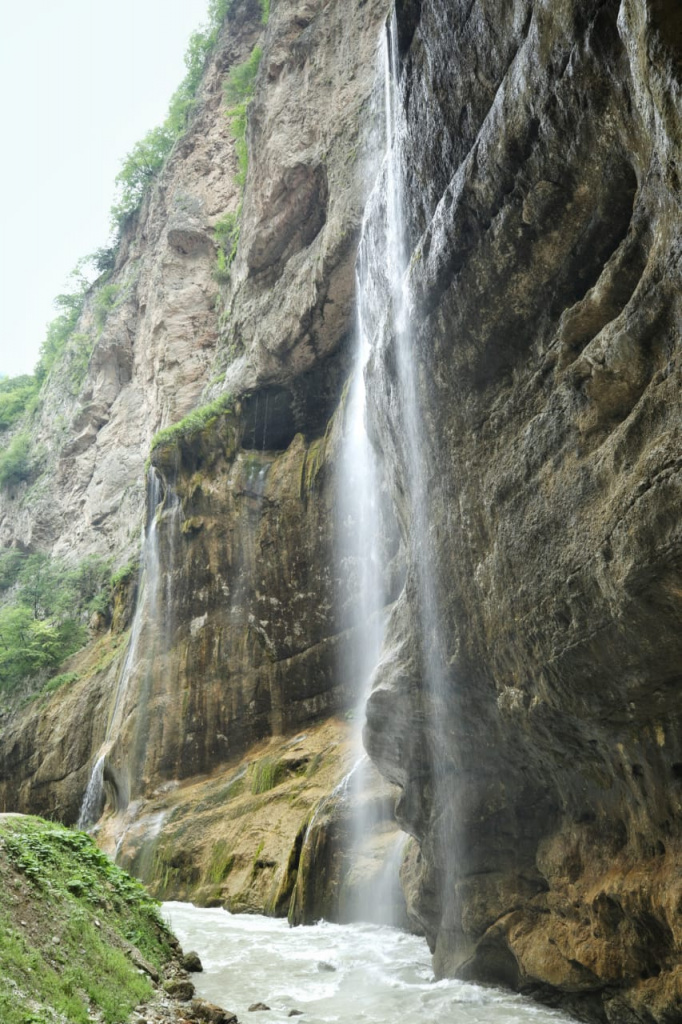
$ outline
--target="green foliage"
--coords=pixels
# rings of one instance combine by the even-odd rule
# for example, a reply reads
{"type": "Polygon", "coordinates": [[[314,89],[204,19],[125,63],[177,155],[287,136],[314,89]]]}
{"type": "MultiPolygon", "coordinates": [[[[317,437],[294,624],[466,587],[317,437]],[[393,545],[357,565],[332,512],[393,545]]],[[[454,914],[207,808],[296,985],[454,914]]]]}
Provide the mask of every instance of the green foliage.
{"type": "Polygon", "coordinates": [[[231,6],[232,0],[211,0],[208,10],[209,22],[207,29],[192,33],[184,59],[187,74],[171,98],[167,115],[162,125],[152,129],[133,148],[124,160],[121,170],[115,179],[118,193],[116,201],[111,210],[113,226],[120,230],[125,223],[138,209],[146,192],[158,174],[175,142],[185,132],[207,60],[217,40],[219,30],[231,6]]]}
{"type": "Polygon", "coordinates": [[[28,480],[31,476],[33,469],[32,444],[28,431],[23,431],[14,436],[7,447],[0,454],[0,488],[7,488],[24,480],[28,480]]]}
{"type": "Polygon", "coordinates": [[[248,166],[248,151],[246,138],[247,118],[247,108],[254,91],[255,81],[262,56],[262,48],[256,46],[247,60],[241,64],[232,67],[224,83],[224,94],[227,107],[227,115],[230,119],[232,136],[235,140],[235,147],[238,163],[237,183],[243,188],[246,181],[248,166]]]}
{"type": "Polygon", "coordinates": [[[94,612],[106,613],[109,606],[112,581],[110,562],[96,555],[91,555],[85,557],[68,575],[68,582],[65,584],[70,586],[75,597],[75,607],[90,615],[94,612]]]}
{"type": "Polygon", "coordinates": [[[12,548],[0,552],[0,592],[6,591],[15,585],[26,555],[21,549],[12,548]]]}
{"type": "Polygon", "coordinates": [[[146,191],[157,175],[171,149],[176,137],[173,127],[165,123],[161,126],[151,129],[133,148],[123,161],[123,165],[115,180],[118,190],[118,198],[111,210],[113,222],[120,227],[139,207],[146,191]]]}
{"type": "Polygon", "coordinates": [[[236,255],[240,234],[241,203],[236,212],[226,213],[216,224],[214,228],[214,236],[218,246],[216,265],[214,269],[214,278],[222,284],[228,280],[231,266],[236,255]]]}
{"type": "Polygon", "coordinates": [[[80,317],[89,285],[87,279],[82,275],[79,265],[71,275],[75,284],[74,291],[65,293],[56,297],[54,304],[60,312],[56,318],[48,325],[46,337],[40,349],[40,357],[35,371],[37,380],[42,383],[55,363],[62,355],[80,317]]]}
{"type": "Polygon", "coordinates": [[[17,377],[0,380],[0,431],[4,431],[14,424],[36,397],[40,386],[34,376],[22,375],[17,377]]]}
{"type": "Polygon", "coordinates": [[[261,0],[261,9],[262,13],[261,17],[261,21],[263,25],[267,25],[269,20],[270,10],[270,0],[261,0]]]}
{"type": "Polygon", "coordinates": [[[148,897],[142,886],[115,866],[86,835],[35,819],[9,819],[0,824],[0,883],[4,892],[21,891],[20,903],[8,898],[0,915],[0,1018],[4,1024],[22,1024],[53,1021],[56,1013],[73,1024],[86,1024],[95,1018],[108,1024],[124,1024],[135,1006],[151,995],[151,985],[124,952],[132,941],[158,969],[170,958],[169,932],[158,916],[157,904],[148,897]]]}
{"type": "MultiPolygon", "coordinates": [[[[42,553],[23,555],[8,551],[0,562],[0,579],[7,596],[4,604],[0,606],[0,690],[14,692],[37,677],[53,671],[68,657],[83,646],[87,639],[86,623],[93,611],[106,612],[110,602],[110,568],[108,562],[96,556],[90,556],[74,567],[42,553]]],[[[50,679],[46,689],[55,689],[66,681],[63,677],[59,682],[50,679]]]]}
{"type": "Polygon", "coordinates": [[[68,686],[78,681],[80,677],[77,672],[69,672],[57,675],[51,678],[43,687],[43,692],[50,693],[54,692],[64,686],[68,686]]]}
{"type": "Polygon", "coordinates": [[[85,628],[72,618],[61,621],[36,619],[27,605],[11,605],[0,608],[0,689],[14,690],[25,680],[41,671],[54,668],[83,645],[87,635],[85,628]]]}
{"type": "Polygon", "coordinates": [[[102,285],[97,291],[94,300],[94,310],[95,320],[100,331],[101,331],[110,312],[116,307],[120,288],[118,284],[111,283],[102,285]]]}
{"type": "Polygon", "coordinates": [[[209,0],[208,9],[208,17],[210,25],[216,28],[220,27],[228,14],[233,4],[234,0],[209,0]]]}
{"type": "MultiPolygon", "coordinates": [[[[235,141],[235,149],[238,165],[236,182],[243,189],[245,185],[248,169],[248,150],[246,137],[247,123],[247,108],[253,93],[256,77],[262,56],[262,49],[256,45],[246,61],[231,68],[223,86],[232,136],[235,141]]],[[[216,263],[213,274],[215,280],[220,283],[226,283],[229,278],[231,266],[236,255],[240,234],[241,204],[235,213],[226,213],[215,226],[215,239],[218,244],[216,263]]],[[[269,0],[263,0],[263,20],[266,24],[269,13],[269,0]]]]}
{"type": "Polygon", "coordinates": [[[108,274],[114,269],[116,261],[117,251],[116,245],[112,245],[100,247],[87,257],[86,261],[92,265],[96,269],[99,274],[108,274]]]}
{"type": "Polygon", "coordinates": [[[134,560],[118,568],[111,576],[110,582],[112,590],[129,583],[139,572],[139,560],[134,560]]]}
{"type": "Polygon", "coordinates": [[[216,418],[229,410],[232,406],[233,401],[231,395],[223,395],[212,402],[193,411],[177,423],[164,428],[155,434],[151,443],[151,452],[162,445],[174,444],[183,439],[187,439],[204,429],[208,425],[216,418]]]}
{"type": "Polygon", "coordinates": [[[256,45],[248,59],[241,64],[233,66],[230,70],[223,86],[225,98],[228,108],[228,116],[232,116],[234,109],[249,101],[253,94],[255,80],[262,56],[262,49],[256,45]]]}

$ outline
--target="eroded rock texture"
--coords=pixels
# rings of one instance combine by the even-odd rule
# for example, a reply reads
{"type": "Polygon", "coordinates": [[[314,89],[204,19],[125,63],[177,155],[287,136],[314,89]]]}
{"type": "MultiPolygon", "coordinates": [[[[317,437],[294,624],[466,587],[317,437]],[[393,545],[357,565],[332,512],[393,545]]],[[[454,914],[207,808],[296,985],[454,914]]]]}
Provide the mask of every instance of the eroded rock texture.
{"type": "MultiPolygon", "coordinates": [[[[678,1020],[682,980],[680,961],[681,748],[680,691],[682,586],[680,384],[680,109],[680,6],[669,1],[398,3],[406,187],[414,352],[418,364],[429,525],[427,548],[439,618],[426,642],[437,645],[440,689],[426,691],[414,539],[408,583],[392,619],[390,643],[370,703],[367,743],[383,771],[404,789],[399,814],[422,845],[404,872],[414,912],[430,936],[438,971],[506,983],[605,1021],[678,1020]]],[[[406,453],[390,392],[395,383],[395,343],[388,338],[373,367],[376,433],[388,454],[401,518],[408,519],[406,453]]]]}
{"type": "MultiPolygon", "coordinates": [[[[96,293],[90,296],[79,328],[98,334],[85,382],[78,395],[67,387],[68,363],[49,379],[35,439],[45,450],[44,476],[32,486],[21,484],[2,499],[0,533],[4,543],[79,557],[91,552],[111,554],[119,561],[139,553],[140,529],[146,514],[145,572],[120,599],[112,630],[66,666],[80,677],[70,687],[3,718],[0,748],[0,794],[5,806],[75,821],[94,766],[101,757],[102,787],[91,813],[109,817],[101,837],[114,851],[118,840],[139,838],[139,849],[120,848],[147,880],[169,869],[171,886],[158,885],[168,895],[188,892],[183,885],[213,884],[210,843],[227,841],[225,832],[198,836],[187,859],[200,870],[193,882],[152,851],[176,786],[199,801],[191,780],[206,782],[212,801],[231,800],[230,780],[254,746],[328,720],[339,749],[323,779],[331,790],[348,769],[347,726],[333,718],[358,700],[353,641],[359,573],[338,563],[337,465],[344,432],[344,390],[350,371],[355,320],[354,264],[366,190],[377,48],[388,0],[348,5],[312,0],[277,0],[264,28],[260,0],[235,0],[207,66],[191,121],[121,242],[113,278],[115,301],[98,324],[96,293]],[[248,171],[243,195],[222,86],[230,68],[243,62],[258,44],[263,54],[248,115],[248,171]],[[222,409],[153,450],[154,504],[145,503],[145,471],[153,433],[217,396],[222,409]],[[215,223],[242,208],[240,241],[228,280],[217,281],[215,223]]],[[[234,871],[222,899],[286,914],[301,850],[301,830],[320,791],[320,774],[279,825],[272,863],[252,873],[254,822],[235,855],[245,877],[234,871]],[[291,851],[290,887],[276,894],[291,851]]],[[[398,542],[389,530],[392,556],[398,542]]]]}

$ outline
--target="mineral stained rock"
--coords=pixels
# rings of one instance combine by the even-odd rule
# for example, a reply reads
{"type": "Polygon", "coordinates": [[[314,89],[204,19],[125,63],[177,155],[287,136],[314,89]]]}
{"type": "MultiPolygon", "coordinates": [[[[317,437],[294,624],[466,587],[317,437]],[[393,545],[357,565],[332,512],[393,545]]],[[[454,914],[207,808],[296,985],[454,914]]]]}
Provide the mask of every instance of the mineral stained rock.
{"type": "MultiPolygon", "coordinates": [[[[421,423],[424,530],[415,536],[404,418],[395,389],[395,339],[383,337],[368,367],[372,436],[381,455],[403,545],[388,524],[391,608],[386,643],[368,709],[367,746],[384,775],[402,789],[397,814],[414,838],[402,870],[411,914],[431,941],[437,972],[507,984],[599,1021],[670,1024],[682,995],[679,861],[682,851],[680,443],[680,183],[682,27],[678,2],[654,0],[398,0],[396,34],[412,336],[421,423]],[[418,579],[426,564],[433,601],[425,610],[418,579]],[[440,678],[437,689],[426,686],[425,654],[440,678]]],[[[138,547],[144,497],[144,468],[152,435],[207,400],[226,400],[221,411],[151,454],[164,491],[156,522],[164,584],[164,651],[123,695],[103,776],[109,808],[124,813],[134,839],[136,801],[149,801],[144,824],[152,831],[178,792],[206,782],[207,799],[232,775],[252,745],[332,715],[349,704],[348,679],[337,672],[354,592],[334,561],[334,490],[354,322],[354,265],[361,220],[379,145],[378,44],[390,6],[386,1],[273,0],[268,27],[255,0],[237,0],[207,68],[192,121],[123,241],[113,279],[119,289],[78,396],[49,384],[35,441],[46,451],[44,478],[2,496],[0,539],[26,548],[130,556],[138,547]],[[248,119],[249,168],[243,197],[221,89],[224,76],[259,45],[264,50],[248,119]],[[241,206],[241,234],[227,284],[215,282],[215,223],[241,206]]],[[[2,726],[0,789],[4,804],[74,818],[113,708],[135,595],[118,594],[113,632],[92,643],[72,688],[23,709],[2,726]]],[[[329,899],[302,853],[298,822],[289,865],[272,893],[279,912],[313,913],[296,898],[329,899]]],[[[168,837],[168,872],[194,869],[226,899],[233,865],[197,844],[195,864],[183,864],[177,831],[168,837]]],[[[323,815],[310,844],[330,866],[336,823],[323,815]]],[[[263,849],[254,859],[264,896],[276,872],[263,849]]]]}
{"type": "MultiPolygon", "coordinates": [[[[403,870],[411,908],[430,938],[438,973],[503,982],[602,1021],[670,1021],[680,996],[682,759],[680,705],[682,578],[680,363],[680,208],[682,60],[680,5],[668,2],[445,2],[398,3],[412,318],[427,479],[428,557],[438,612],[429,637],[437,646],[441,689],[426,690],[420,644],[424,621],[416,578],[416,543],[408,544],[409,580],[392,617],[389,642],[371,698],[366,742],[384,774],[404,788],[398,814],[422,845],[403,870]]],[[[374,428],[387,457],[402,521],[411,518],[405,497],[409,463],[391,393],[395,348],[389,341],[373,364],[374,428]]]]}

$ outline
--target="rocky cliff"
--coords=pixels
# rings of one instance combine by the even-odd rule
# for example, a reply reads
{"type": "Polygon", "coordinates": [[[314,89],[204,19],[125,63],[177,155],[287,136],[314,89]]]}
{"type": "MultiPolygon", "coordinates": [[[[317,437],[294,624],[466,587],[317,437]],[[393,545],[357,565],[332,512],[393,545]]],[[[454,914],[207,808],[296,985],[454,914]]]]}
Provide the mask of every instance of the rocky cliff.
{"type": "MultiPolygon", "coordinates": [[[[308,795],[288,809],[267,873],[291,895],[301,848],[301,833],[317,801],[327,795],[351,767],[346,716],[357,700],[352,639],[358,575],[338,564],[335,468],[345,429],[345,385],[349,376],[355,318],[354,262],[367,185],[376,51],[387,5],[384,1],[346,7],[322,2],[274,3],[265,26],[261,0],[234,0],[207,63],[186,133],[178,141],[140,208],[124,226],[103,316],[99,288],[88,294],[78,330],[96,338],[81,391],[69,387],[69,361],[56,366],[42,392],[32,436],[42,454],[39,479],[5,489],[0,510],[4,545],[68,555],[75,560],[91,553],[139,559],[141,527],[145,534],[141,573],[129,572],[117,595],[111,627],[65,667],[76,680],[50,699],[43,696],[4,721],[0,789],[5,807],[58,815],[77,822],[89,780],[97,782],[88,812],[91,824],[105,811],[117,819],[101,834],[112,850],[129,836],[123,853],[151,881],[150,864],[163,872],[176,853],[138,849],[146,836],[154,846],[170,788],[218,776],[228,803],[235,792],[223,784],[257,757],[268,737],[292,737],[306,727],[329,719],[334,729],[323,750],[336,751],[326,772],[307,784],[308,795]],[[234,69],[259,66],[247,115],[246,161],[240,152],[224,99],[223,84],[234,69]],[[230,219],[239,226],[227,267],[219,261],[219,225],[230,219]]],[[[270,799],[252,802],[244,851],[231,852],[249,864],[241,897],[252,909],[268,909],[269,886],[249,875],[253,858],[258,859],[258,803],[267,822],[272,811],[270,799]]],[[[292,778],[304,782],[308,765],[323,753],[314,743],[298,755],[298,768],[289,773],[287,756],[275,756],[266,791],[292,778]]],[[[175,893],[223,836],[202,835],[191,871],[171,873],[175,893]]],[[[388,546],[397,551],[397,537],[390,529],[388,546]]]]}
{"type": "MultiPolygon", "coordinates": [[[[408,583],[392,618],[391,639],[370,703],[366,742],[384,772],[403,788],[399,817],[421,841],[421,853],[404,871],[412,908],[431,938],[437,971],[504,982],[603,1021],[675,1021],[680,993],[680,727],[679,700],[681,559],[680,478],[680,11],[667,2],[398,3],[398,33],[411,318],[423,431],[428,531],[426,546],[410,532],[408,583]],[[425,688],[424,622],[437,649],[437,687],[425,688]],[[418,580],[420,559],[430,566],[436,615],[423,607],[418,580]]],[[[395,494],[408,521],[409,455],[390,394],[395,385],[396,339],[389,335],[374,363],[375,431],[391,454],[395,494]]]]}
{"type": "Polygon", "coordinates": [[[114,278],[118,299],[102,327],[81,393],[65,400],[57,378],[48,387],[38,434],[48,453],[46,475],[29,494],[23,484],[3,501],[2,541],[61,551],[128,553],[138,545],[145,491],[144,466],[155,430],[182,421],[154,441],[146,519],[146,596],[121,595],[113,629],[80,657],[80,680],[51,700],[24,709],[5,724],[0,753],[4,804],[75,818],[98,752],[110,818],[101,835],[165,893],[201,891],[206,899],[306,916],[321,905],[339,882],[335,819],[327,802],[309,830],[313,801],[302,791],[324,753],[319,800],[348,768],[341,725],[331,738],[311,724],[345,710],[351,702],[357,578],[339,566],[337,499],[354,323],[355,263],[363,211],[383,148],[381,39],[389,38],[393,77],[395,185],[382,214],[401,196],[406,272],[400,294],[387,295],[367,373],[370,431],[384,462],[385,594],[391,617],[367,712],[366,746],[385,777],[400,788],[398,820],[417,839],[402,868],[410,912],[430,939],[438,972],[507,984],[601,1022],[672,1022],[682,993],[679,861],[682,764],[677,687],[680,659],[680,140],[681,15],[668,0],[399,1],[387,32],[388,3],[273,0],[266,29],[258,2],[235,2],[205,73],[195,115],[122,242],[114,278]],[[222,108],[222,79],[258,45],[263,52],[248,119],[246,188],[241,195],[234,142],[222,108]],[[216,283],[214,226],[227,212],[240,217],[239,243],[228,274],[216,283]],[[277,821],[278,841],[265,849],[262,819],[237,850],[235,822],[254,808],[277,821]],[[259,791],[263,757],[286,798],[278,804],[259,791]],[[132,676],[125,669],[128,628],[138,638],[132,676]],[[199,803],[202,838],[192,833],[190,808],[199,803]],[[407,337],[412,367],[407,390],[402,344],[407,337]]]}

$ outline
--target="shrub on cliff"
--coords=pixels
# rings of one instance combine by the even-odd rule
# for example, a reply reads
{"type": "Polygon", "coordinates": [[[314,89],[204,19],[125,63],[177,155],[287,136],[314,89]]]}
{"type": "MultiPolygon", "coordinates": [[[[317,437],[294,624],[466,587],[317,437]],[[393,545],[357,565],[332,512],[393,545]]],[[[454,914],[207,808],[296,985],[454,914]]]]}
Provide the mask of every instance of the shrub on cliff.
{"type": "Polygon", "coordinates": [[[117,199],[111,209],[112,225],[118,231],[140,206],[144,196],[161,169],[175,142],[186,130],[189,117],[194,105],[206,62],[217,40],[220,28],[230,9],[232,0],[211,0],[208,11],[208,27],[192,33],[184,58],[186,74],[171,98],[166,118],[162,124],[152,129],[138,142],[124,159],[121,170],[116,177],[117,199]]]}
{"type": "Polygon", "coordinates": [[[74,567],[42,553],[26,555],[19,552],[5,552],[0,560],[0,588],[5,594],[4,603],[0,605],[0,690],[11,692],[32,686],[35,679],[40,683],[68,657],[83,646],[87,639],[87,621],[93,612],[107,613],[111,592],[109,563],[94,555],[74,567]]]}
{"type": "Polygon", "coordinates": [[[33,466],[31,438],[26,430],[14,436],[7,447],[0,454],[0,488],[6,488],[30,478],[33,466]]]}
{"type": "Polygon", "coordinates": [[[15,423],[34,399],[38,391],[38,383],[35,377],[30,375],[22,375],[12,378],[8,378],[0,381],[0,431],[6,430],[15,423]]]}

